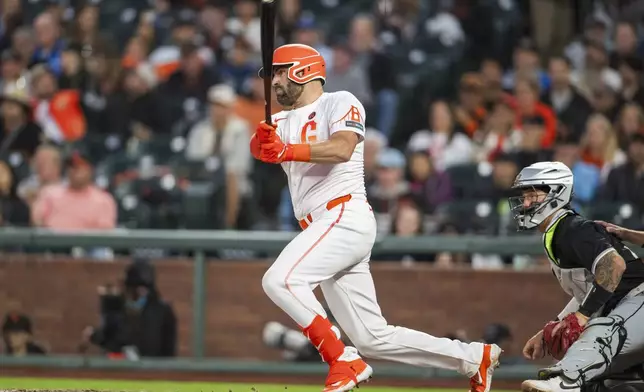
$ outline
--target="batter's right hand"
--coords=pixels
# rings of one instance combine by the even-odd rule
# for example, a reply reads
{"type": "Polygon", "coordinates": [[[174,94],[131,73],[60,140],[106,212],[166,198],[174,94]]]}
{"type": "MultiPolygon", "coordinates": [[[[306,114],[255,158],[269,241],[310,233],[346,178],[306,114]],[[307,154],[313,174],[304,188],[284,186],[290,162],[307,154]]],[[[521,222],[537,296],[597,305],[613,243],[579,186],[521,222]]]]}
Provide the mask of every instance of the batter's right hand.
{"type": "Polygon", "coordinates": [[[266,144],[274,142],[276,137],[276,128],[272,125],[267,124],[266,122],[262,121],[258,126],[256,130],[256,134],[259,140],[260,144],[266,144]]]}
{"type": "Polygon", "coordinates": [[[539,359],[544,357],[545,355],[543,337],[543,332],[541,329],[537,334],[530,338],[526,344],[523,349],[523,354],[526,359],[533,360],[539,359]]]}

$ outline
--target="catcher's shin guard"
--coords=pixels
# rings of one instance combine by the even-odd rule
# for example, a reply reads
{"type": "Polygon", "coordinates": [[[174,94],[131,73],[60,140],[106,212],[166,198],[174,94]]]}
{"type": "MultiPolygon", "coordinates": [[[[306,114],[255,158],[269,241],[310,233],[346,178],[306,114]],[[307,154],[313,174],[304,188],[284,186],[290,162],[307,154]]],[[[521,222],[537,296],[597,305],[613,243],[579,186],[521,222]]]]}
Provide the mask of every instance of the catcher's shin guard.
{"type": "Polygon", "coordinates": [[[553,366],[540,370],[538,374],[539,379],[546,379],[556,376],[560,376],[567,381],[581,386],[604,373],[608,368],[612,360],[621,350],[626,339],[626,330],[624,326],[624,319],[619,316],[609,316],[596,318],[589,321],[579,339],[570,347],[562,360],[553,366]]]}

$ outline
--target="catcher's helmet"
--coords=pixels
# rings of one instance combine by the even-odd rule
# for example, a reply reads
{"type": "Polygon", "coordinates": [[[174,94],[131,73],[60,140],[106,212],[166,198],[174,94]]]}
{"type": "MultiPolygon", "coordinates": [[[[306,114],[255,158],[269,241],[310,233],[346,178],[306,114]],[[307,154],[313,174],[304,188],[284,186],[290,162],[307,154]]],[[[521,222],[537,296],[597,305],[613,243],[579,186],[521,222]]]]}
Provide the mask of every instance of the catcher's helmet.
{"type": "Polygon", "coordinates": [[[535,202],[526,208],[524,204],[524,199],[522,195],[509,197],[510,208],[519,230],[528,230],[536,227],[548,217],[557,211],[569,205],[573,196],[573,175],[571,170],[564,164],[560,162],[539,162],[526,167],[518,174],[512,187],[513,190],[521,191],[527,189],[543,189],[547,194],[544,200],[540,202],[535,202]]]}
{"type": "MultiPolygon", "coordinates": [[[[288,79],[298,84],[305,84],[314,80],[320,80],[323,85],[325,84],[326,74],[325,61],[321,54],[315,49],[309,46],[301,44],[289,44],[278,47],[274,52],[273,57],[273,66],[288,66],[288,79]]],[[[259,76],[263,78],[264,72],[263,67],[259,71],[259,76]]]]}

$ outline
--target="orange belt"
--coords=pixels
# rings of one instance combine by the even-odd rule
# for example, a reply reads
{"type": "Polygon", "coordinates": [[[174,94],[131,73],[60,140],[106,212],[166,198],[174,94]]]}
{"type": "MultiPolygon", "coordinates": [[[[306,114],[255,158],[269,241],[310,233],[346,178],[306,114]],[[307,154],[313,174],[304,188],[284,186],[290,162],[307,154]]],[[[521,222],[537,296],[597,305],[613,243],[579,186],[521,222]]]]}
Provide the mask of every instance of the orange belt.
{"type": "MultiPolygon", "coordinates": [[[[351,200],[352,195],[348,195],[342,196],[332,200],[327,203],[326,208],[328,210],[330,210],[341,204],[345,203],[351,200]]],[[[314,221],[310,213],[309,212],[306,217],[298,222],[303,231],[305,229],[314,221]]]]}

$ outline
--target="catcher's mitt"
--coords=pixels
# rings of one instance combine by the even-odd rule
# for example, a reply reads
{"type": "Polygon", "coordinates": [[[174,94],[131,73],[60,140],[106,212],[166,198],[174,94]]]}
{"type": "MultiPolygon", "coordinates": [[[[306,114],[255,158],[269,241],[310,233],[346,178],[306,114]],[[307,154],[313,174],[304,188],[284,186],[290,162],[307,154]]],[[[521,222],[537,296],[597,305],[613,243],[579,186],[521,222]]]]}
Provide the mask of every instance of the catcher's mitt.
{"type": "Polygon", "coordinates": [[[569,348],[579,337],[583,331],[583,327],[579,323],[575,313],[570,313],[562,321],[552,321],[546,324],[543,330],[544,347],[547,351],[549,355],[558,360],[561,360],[569,348]]]}

